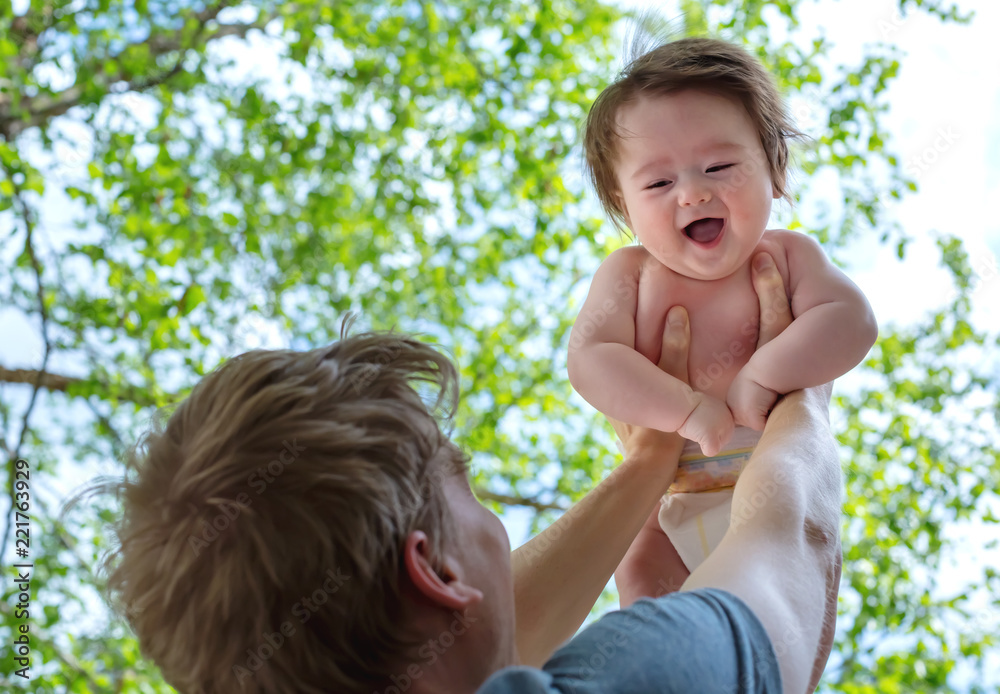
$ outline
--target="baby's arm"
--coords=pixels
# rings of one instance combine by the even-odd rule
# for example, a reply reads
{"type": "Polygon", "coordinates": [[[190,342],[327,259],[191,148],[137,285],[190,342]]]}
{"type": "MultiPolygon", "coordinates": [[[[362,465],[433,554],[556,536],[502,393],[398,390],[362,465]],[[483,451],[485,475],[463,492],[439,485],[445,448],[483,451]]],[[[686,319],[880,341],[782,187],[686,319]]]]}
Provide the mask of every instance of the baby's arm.
{"type": "Polygon", "coordinates": [[[627,247],[612,253],[597,270],[590,291],[571,333],[568,358],[568,373],[572,385],[589,403],[609,417],[636,425],[680,434],[699,443],[707,455],[714,455],[731,436],[734,425],[731,413],[725,403],[706,394],[695,392],[685,383],[664,372],[635,349],[635,323],[639,278],[645,251],[637,247],[627,247]]]}
{"type": "MultiPolygon", "coordinates": [[[[818,243],[806,235],[790,232],[780,232],[780,239],[786,251],[793,322],[781,335],[756,351],[734,380],[728,394],[727,401],[738,423],[762,430],[769,410],[778,395],[827,383],[846,373],[860,363],[877,338],[878,327],[869,303],[857,286],[829,261],[818,243]]],[[[768,321],[767,311],[762,311],[761,322],[768,321]]]]}

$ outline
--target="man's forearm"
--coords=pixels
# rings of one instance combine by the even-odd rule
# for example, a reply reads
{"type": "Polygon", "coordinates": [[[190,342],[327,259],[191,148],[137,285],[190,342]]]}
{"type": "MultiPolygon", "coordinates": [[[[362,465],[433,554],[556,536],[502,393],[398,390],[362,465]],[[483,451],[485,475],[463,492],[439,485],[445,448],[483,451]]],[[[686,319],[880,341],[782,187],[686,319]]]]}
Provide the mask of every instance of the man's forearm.
{"type": "Polygon", "coordinates": [[[627,459],[606,479],[548,528],[512,553],[518,649],[523,665],[541,666],[561,644],[570,638],[584,621],[653,507],[672,482],[683,441],[680,437],[673,437],[673,446],[661,446],[654,452],[639,452],[627,459]]]}
{"type": "Polygon", "coordinates": [[[776,405],[750,461],[741,475],[734,492],[732,525],[740,525],[739,513],[743,510],[774,515],[777,522],[783,525],[794,525],[799,520],[807,527],[825,526],[831,533],[839,535],[842,483],[836,444],[829,425],[829,390],[833,385],[828,385],[792,392],[776,405]],[[772,490],[764,507],[760,509],[755,495],[762,489],[772,490]]]}
{"type": "Polygon", "coordinates": [[[690,576],[681,590],[714,587],[729,591],[744,601],[762,622],[775,648],[786,692],[797,694],[814,685],[829,653],[834,627],[839,568],[842,479],[836,443],[830,430],[828,413],[830,385],[789,394],[773,408],[761,439],[735,487],[729,529],[717,549],[690,576]]]}
{"type": "Polygon", "coordinates": [[[734,498],[732,523],[736,524],[757,513],[772,520],[776,542],[791,555],[795,546],[801,547],[807,557],[798,563],[802,573],[784,587],[784,592],[795,613],[805,619],[801,642],[791,646],[791,650],[801,650],[800,663],[809,663],[807,692],[812,692],[816,687],[830,653],[834,634],[841,565],[840,530],[842,511],[843,480],[835,441],[829,425],[829,393],[832,383],[821,387],[791,393],[775,407],[754,456],[747,468],[748,478],[739,482],[754,483],[738,490],[734,498]],[[775,491],[760,509],[755,495],[775,491]],[[812,572],[806,571],[811,561],[816,562],[812,572]],[[796,529],[801,533],[801,541],[795,541],[796,529]],[[784,540],[779,538],[793,530],[784,540]]]}

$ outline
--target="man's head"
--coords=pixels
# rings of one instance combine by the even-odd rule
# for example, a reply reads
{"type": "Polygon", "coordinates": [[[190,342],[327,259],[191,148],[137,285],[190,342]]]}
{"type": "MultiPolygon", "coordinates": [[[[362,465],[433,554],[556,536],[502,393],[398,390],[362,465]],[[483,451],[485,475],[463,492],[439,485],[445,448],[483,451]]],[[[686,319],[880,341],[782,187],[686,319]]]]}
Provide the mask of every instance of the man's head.
{"type": "Polygon", "coordinates": [[[429,634],[438,634],[461,616],[462,633],[479,620],[484,626],[464,638],[499,653],[512,648],[512,594],[509,575],[509,545],[501,524],[471,496],[466,475],[466,458],[441,431],[433,413],[441,406],[448,417],[457,404],[458,377],[446,356],[415,340],[395,334],[362,334],[304,353],[285,350],[251,352],[231,360],[200,382],[164,425],[144,438],[132,477],[121,485],[124,515],[117,529],[120,547],[110,559],[109,586],[137,634],[145,654],[158,664],[167,680],[182,692],[370,692],[414,664],[425,664],[418,652],[429,634]],[[431,408],[421,396],[437,395],[431,408]]]}
{"type": "MultiPolygon", "coordinates": [[[[586,161],[600,201],[616,224],[626,223],[653,254],[679,263],[678,273],[710,280],[720,276],[719,250],[709,255],[722,223],[689,226],[700,219],[715,219],[714,212],[731,212],[759,225],[756,229],[737,229],[743,236],[762,234],[773,198],[789,196],[786,186],[788,155],[787,138],[799,135],[787,116],[773,80],[758,61],[740,48],[715,39],[687,38],[662,45],[635,59],[614,83],[602,92],[589,112],[584,137],[586,161]],[[676,252],[685,248],[697,258],[678,261],[676,252]],[[712,209],[713,198],[724,205],[724,210],[712,209]],[[718,115],[723,110],[729,112],[706,121],[703,115],[718,115]],[[684,236],[694,243],[684,244],[676,235],[684,236]],[[669,233],[668,239],[656,238],[656,233],[669,233]],[[738,141],[734,142],[734,127],[740,130],[738,141]],[[663,230],[664,223],[677,229],[663,230]]],[[[737,255],[749,257],[749,252],[741,247],[737,255]]],[[[732,265],[722,261],[723,271],[732,265]]]]}

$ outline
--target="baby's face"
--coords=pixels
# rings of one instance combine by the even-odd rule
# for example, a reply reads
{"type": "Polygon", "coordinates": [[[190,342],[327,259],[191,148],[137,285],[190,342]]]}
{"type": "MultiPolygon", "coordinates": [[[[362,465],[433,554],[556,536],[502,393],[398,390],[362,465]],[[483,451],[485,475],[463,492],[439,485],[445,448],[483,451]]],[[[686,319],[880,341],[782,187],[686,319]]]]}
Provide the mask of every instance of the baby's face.
{"type": "Polygon", "coordinates": [[[708,92],[688,90],[665,96],[643,97],[623,108],[618,118],[622,138],[616,170],[622,205],[630,227],[645,248],[662,263],[679,274],[697,279],[714,280],[729,276],[748,262],[766,227],[774,195],[768,164],[756,131],[742,105],[737,100],[708,92]]]}

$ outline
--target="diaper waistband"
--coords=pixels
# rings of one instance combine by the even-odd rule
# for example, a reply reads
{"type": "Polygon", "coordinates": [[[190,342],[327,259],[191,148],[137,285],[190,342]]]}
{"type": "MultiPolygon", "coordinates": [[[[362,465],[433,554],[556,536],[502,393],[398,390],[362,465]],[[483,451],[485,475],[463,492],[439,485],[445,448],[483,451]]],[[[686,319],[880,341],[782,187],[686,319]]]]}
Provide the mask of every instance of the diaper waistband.
{"type": "MultiPolygon", "coordinates": [[[[754,449],[761,438],[762,432],[743,426],[737,426],[731,438],[727,443],[727,449],[723,452],[719,453],[715,458],[723,456],[730,452],[749,448],[754,449]]],[[[700,445],[696,441],[686,440],[680,458],[681,463],[701,459],[708,459],[702,454],[700,445]]]]}
{"type": "Polygon", "coordinates": [[[674,482],[669,489],[669,493],[694,492],[703,492],[724,489],[734,486],[742,470],[748,462],[762,433],[747,427],[737,427],[729,443],[728,449],[713,457],[707,457],[701,454],[700,446],[695,442],[687,441],[683,450],[674,482]]]}

